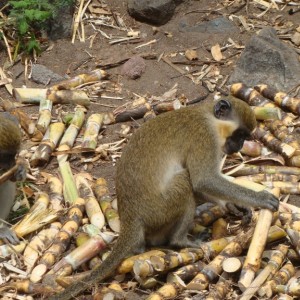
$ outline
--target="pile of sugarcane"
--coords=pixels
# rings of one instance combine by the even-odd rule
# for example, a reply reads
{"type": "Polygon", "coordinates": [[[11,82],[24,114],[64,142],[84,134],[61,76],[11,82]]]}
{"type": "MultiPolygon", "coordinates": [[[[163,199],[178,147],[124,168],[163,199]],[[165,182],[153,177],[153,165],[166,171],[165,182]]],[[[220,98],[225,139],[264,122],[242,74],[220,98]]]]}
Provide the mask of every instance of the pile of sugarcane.
{"type": "MultiPolygon", "coordinates": [[[[16,290],[21,300],[21,294],[46,294],[60,291],[71,283],[84,277],[108,255],[108,246],[117,236],[120,227],[116,199],[112,198],[104,178],[94,179],[87,173],[72,174],[69,157],[73,154],[92,153],[96,156],[121,150],[125,138],[115,143],[98,146],[98,135],[103,126],[139,118],[150,119],[160,113],[185,106],[185,99],[171,101],[157,102],[141,98],[133,103],[128,103],[111,112],[91,114],[85,123],[85,112],[91,100],[86,92],[73,88],[107,79],[108,74],[102,70],[97,70],[80,75],[47,89],[14,89],[15,98],[22,103],[40,103],[39,118],[34,122],[10,101],[3,101],[2,106],[19,118],[22,127],[30,139],[38,143],[29,159],[31,167],[44,166],[53,158],[58,160],[59,176],[46,174],[48,192],[37,193],[35,202],[28,213],[12,228],[22,241],[17,245],[0,244],[0,256],[4,258],[1,273],[10,275],[7,280],[2,280],[0,291],[4,296],[11,296],[16,290]],[[52,117],[53,105],[71,103],[77,105],[68,125],[52,117]],[[79,135],[81,145],[74,146],[79,135]]],[[[286,203],[289,197],[285,197],[276,213],[265,210],[253,213],[251,224],[242,224],[240,220],[234,222],[227,217],[228,212],[212,204],[206,204],[197,208],[192,234],[210,233],[210,242],[204,242],[199,249],[183,249],[179,252],[168,249],[156,249],[124,260],[116,271],[118,282],[109,279],[105,287],[97,288],[96,299],[126,299],[132,290],[139,286],[137,293],[144,298],[153,300],[191,297],[195,294],[200,294],[207,299],[239,298],[243,300],[258,297],[268,299],[279,293],[281,299],[291,299],[300,295],[300,283],[294,268],[300,259],[300,208],[286,203]],[[123,276],[128,273],[132,274],[128,278],[135,280],[130,282],[123,276]]],[[[300,149],[296,130],[300,111],[300,99],[294,98],[263,85],[257,86],[253,89],[241,84],[232,84],[231,94],[249,103],[253,109],[259,124],[255,133],[256,141],[247,141],[240,153],[227,159],[224,168],[228,180],[258,191],[268,188],[277,197],[287,194],[300,194],[299,182],[300,170],[300,149]]]]}

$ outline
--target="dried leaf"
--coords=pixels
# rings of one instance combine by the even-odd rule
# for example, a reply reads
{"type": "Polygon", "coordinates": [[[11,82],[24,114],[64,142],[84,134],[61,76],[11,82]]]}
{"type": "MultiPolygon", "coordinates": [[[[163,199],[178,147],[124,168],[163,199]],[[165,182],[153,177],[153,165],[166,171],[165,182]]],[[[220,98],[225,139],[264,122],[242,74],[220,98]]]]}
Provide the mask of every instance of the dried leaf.
{"type": "Polygon", "coordinates": [[[188,60],[197,60],[198,58],[198,56],[196,50],[191,49],[187,49],[185,52],[185,55],[188,60]]]}
{"type": "Polygon", "coordinates": [[[211,53],[213,57],[216,61],[220,61],[224,58],[223,57],[220,46],[221,45],[217,44],[213,46],[212,45],[211,52],[211,53]]]}

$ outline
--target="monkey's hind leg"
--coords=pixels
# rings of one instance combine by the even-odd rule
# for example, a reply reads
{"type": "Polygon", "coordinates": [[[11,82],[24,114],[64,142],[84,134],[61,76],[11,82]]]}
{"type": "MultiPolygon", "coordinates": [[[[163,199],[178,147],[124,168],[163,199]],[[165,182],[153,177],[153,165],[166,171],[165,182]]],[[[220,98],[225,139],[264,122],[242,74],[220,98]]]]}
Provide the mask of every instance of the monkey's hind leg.
{"type": "Polygon", "coordinates": [[[169,240],[169,246],[177,248],[182,248],[189,247],[194,248],[199,246],[199,243],[196,241],[194,242],[188,239],[188,232],[192,224],[195,213],[195,200],[192,189],[188,173],[187,171],[183,171],[179,174],[175,175],[170,184],[167,191],[164,195],[164,199],[170,203],[170,207],[174,209],[178,210],[177,218],[174,219],[172,230],[171,229],[169,240]]]}

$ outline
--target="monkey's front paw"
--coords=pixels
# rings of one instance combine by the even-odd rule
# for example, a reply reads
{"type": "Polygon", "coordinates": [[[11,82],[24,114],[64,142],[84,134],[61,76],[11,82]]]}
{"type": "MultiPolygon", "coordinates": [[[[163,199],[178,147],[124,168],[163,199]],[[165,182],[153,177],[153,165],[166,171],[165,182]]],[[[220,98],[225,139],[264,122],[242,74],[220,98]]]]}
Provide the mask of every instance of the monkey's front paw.
{"type": "Polygon", "coordinates": [[[19,162],[18,165],[17,169],[12,179],[10,180],[15,181],[24,181],[26,178],[27,169],[25,165],[25,162],[21,161],[23,162],[19,162]]]}
{"type": "Polygon", "coordinates": [[[0,239],[5,239],[12,244],[16,245],[17,244],[20,242],[14,231],[13,231],[4,225],[2,223],[2,227],[0,227],[0,239]]]}
{"type": "Polygon", "coordinates": [[[262,202],[259,205],[260,208],[263,208],[268,209],[272,211],[277,211],[279,206],[279,200],[272,194],[266,191],[259,192],[262,194],[261,200],[262,198],[262,202]]]}

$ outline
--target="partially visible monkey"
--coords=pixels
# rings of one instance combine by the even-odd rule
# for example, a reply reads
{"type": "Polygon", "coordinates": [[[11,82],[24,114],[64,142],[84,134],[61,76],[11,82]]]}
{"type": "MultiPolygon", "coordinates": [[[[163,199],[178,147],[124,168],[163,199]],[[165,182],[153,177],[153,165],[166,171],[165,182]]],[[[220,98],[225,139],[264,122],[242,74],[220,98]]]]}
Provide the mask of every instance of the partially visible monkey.
{"type": "MultiPolygon", "coordinates": [[[[1,112],[0,115],[0,174],[2,174],[16,164],[16,156],[20,148],[21,142],[21,133],[20,129],[18,125],[18,121],[13,116],[8,113],[1,112]]],[[[19,165],[16,172],[12,178],[4,183],[0,184],[0,239],[6,239],[10,242],[14,244],[18,243],[18,239],[14,232],[7,227],[2,220],[6,219],[10,211],[15,199],[16,191],[16,183],[13,181],[19,181],[25,179],[26,175],[26,170],[23,165],[19,165]]]]}
{"type": "Polygon", "coordinates": [[[228,98],[222,100],[203,103],[196,107],[189,107],[163,114],[146,123],[132,136],[117,165],[116,186],[121,227],[120,235],[109,257],[88,276],[81,281],[75,283],[50,299],[63,300],[70,299],[89,287],[93,284],[111,276],[122,260],[131,255],[144,251],[145,245],[157,246],[166,244],[172,247],[198,247],[198,243],[188,240],[187,235],[195,213],[195,204],[200,196],[206,196],[211,199],[219,199],[243,207],[259,207],[277,211],[279,203],[278,199],[266,191],[256,192],[230,182],[220,173],[220,164],[222,151],[229,154],[240,150],[244,141],[256,127],[256,122],[253,112],[246,103],[234,98],[228,98]]]}

